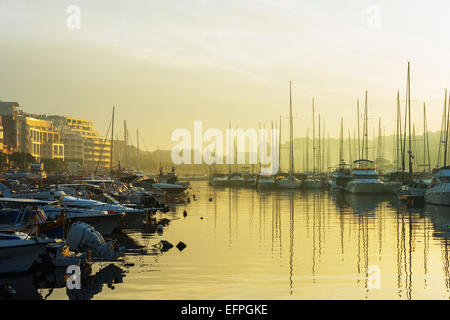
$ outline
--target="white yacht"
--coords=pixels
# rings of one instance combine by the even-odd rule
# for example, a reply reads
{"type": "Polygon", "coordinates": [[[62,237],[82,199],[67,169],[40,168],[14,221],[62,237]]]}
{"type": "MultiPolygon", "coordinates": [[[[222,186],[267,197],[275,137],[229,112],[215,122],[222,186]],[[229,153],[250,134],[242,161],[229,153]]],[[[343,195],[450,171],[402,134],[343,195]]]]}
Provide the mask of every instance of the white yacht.
{"type": "Polygon", "coordinates": [[[430,186],[425,193],[425,203],[431,204],[440,205],[450,206],[450,166],[440,167],[433,175],[433,180],[430,186]]]}
{"type": "Polygon", "coordinates": [[[358,168],[352,168],[352,179],[345,188],[346,191],[353,194],[379,194],[385,192],[384,184],[379,178],[376,170],[372,168],[362,167],[358,168]]]}

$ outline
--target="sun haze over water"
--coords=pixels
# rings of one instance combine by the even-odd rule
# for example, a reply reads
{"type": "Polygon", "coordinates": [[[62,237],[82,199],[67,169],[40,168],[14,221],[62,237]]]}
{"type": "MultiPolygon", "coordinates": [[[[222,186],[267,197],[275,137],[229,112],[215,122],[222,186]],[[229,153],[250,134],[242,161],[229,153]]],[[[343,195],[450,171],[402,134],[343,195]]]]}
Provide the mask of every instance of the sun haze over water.
{"type": "MultiPolygon", "coordinates": [[[[234,127],[257,128],[259,121],[267,125],[281,115],[287,116],[289,80],[293,80],[294,136],[304,136],[311,119],[311,99],[315,96],[317,110],[322,116],[332,137],[339,137],[339,123],[333,120],[343,116],[349,126],[356,127],[356,99],[363,99],[364,91],[369,90],[369,118],[376,119],[380,116],[387,117],[383,124],[388,135],[393,133],[397,89],[403,98],[406,82],[406,62],[412,61],[412,120],[420,124],[422,102],[429,106],[429,130],[439,130],[444,88],[449,86],[449,60],[450,44],[448,39],[450,3],[443,1],[308,1],[131,1],[47,1],[1,0],[0,5],[0,58],[2,62],[0,76],[1,100],[17,101],[30,113],[64,114],[92,120],[102,135],[106,133],[112,105],[116,106],[118,120],[127,120],[129,128],[139,128],[151,149],[172,147],[171,132],[177,128],[192,129],[194,120],[203,120],[205,128],[226,128],[230,119],[234,127]],[[81,29],[69,30],[66,25],[68,7],[73,4],[80,6],[81,29]]],[[[378,125],[371,120],[370,126],[378,125]]]]}

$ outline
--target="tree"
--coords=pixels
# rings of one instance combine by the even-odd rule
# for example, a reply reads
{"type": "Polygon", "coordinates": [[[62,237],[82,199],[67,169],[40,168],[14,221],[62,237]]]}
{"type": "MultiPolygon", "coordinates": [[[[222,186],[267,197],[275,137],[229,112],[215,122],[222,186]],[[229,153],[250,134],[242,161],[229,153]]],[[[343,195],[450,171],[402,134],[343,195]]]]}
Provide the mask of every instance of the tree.
{"type": "Polygon", "coordinates": [[[34,157],[29,153],[19,152],[15,152],[8,156],[10,162],[12,167],[18,167],[22,170],[26,170],[28,167],[30,163],[34,163],[36,161],[34,157]]]}
{"type": "Polygon", "coordinates": [[[4,170],[7,166],[8,162],[8,158],[7,158],[6,154],[2,153],[0,153],[0,171],[4,171],[4,170]]]}
{"type": "Polygon", "coordinates": [[[49,173],[60,173],[66,171],[68,166],[67,165],[62,159],[51,159],[45,158],[41,161],[44,165],[44,170],[48,172],[49,173]]]}

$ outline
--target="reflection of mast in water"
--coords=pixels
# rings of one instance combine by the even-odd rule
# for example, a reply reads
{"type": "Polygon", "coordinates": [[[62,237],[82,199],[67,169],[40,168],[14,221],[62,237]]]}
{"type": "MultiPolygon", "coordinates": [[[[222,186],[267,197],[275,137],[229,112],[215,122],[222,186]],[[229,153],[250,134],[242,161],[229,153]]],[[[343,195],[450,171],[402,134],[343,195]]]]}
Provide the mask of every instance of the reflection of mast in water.
{"type": "Polygon", "coordinates": [[[319,257],[319,262],[320,264],[321,254],[322,240],[323,234],[322,230],[323,220],[325,215],[322,213],[324,213],[322,192],[321,192],[319,193],[318,194],[318,202],[319,206],[318,210],[319,218],[319,224],[318,228],[319,236],[319,249],[318,253],[319,257]]]}
{"type": "Polygon", "coordinates": [[[277,226],[277,232],[279,243],[279,247],[280,261],[282,261],[282,245],[281,226],[281,219],[280,200],[279,195],[277,192],[276,204],[276,208],[277,226]]]}
{"type": "Polygon", "coordinates": [[[307,194],[303,194],[303,198],[302,200],[306,202],[306,225],[307,237],[309,240],[309,216],[310,200],[309,196],[307,194]]]}
{"type": "Polygon", "coordinates": [[[290,293],[292,296],[293,292],[293,281],[292,276],[293,278],[293,265],[294,245],[294,201],[293,196],[294,195],[290,194],[289,204],[290,210],[290,262],[289,260],[290,268],[290,274],[289,278],[290,284],[290,293]]]}
{"type": "Polygon", "coordinates": [[[259,194],[259,239],[261,242],[261,236],[262,220],[262,213],[263,197],[261,191],[259,194]]]}
{"type": "Polygon", "coordinates": [[[383,232],[383,224],[385,220],[384,218],[385,206],[386,206],[384,202],[380,204],[380,209],[378,210],[377,219],[378,228],[379,250],[379,261],[381,261],[382,249],[382,242],[383,236],[382,238],[383,232]]]}
{"type": "Polygon", "coordinates": [[[427,287],[427,281],[428,265],[427,267],[428,261],[428,257],[429,237],[429,232],[427,226],[427,220],[424,216],[423,220],[423,224],[424,224],[423,228],[424,234],[424,289],[428,288],[427,287]]]}
{"type": "MultiPolygon", "coordinates": [[[[344,222],[343,211],[343,207],[341,206],[339,206],[339,213],[340,227],[341,253],[341,258],[343,262],[344,260],[344,222]]],[[[335,209],[337,209],[336,207],[335,209]]]]}
{"type": "MultiPolygon", "coordinates": [[[[365,279],[367,279],[368,279],[368,258],[369,244],[368,223],[368,215],[362,215],[362,219],[363,223],[362,222],[363,236],[363,249],[364,261],[365,275],[365,279]]],[[[366,280],[365,283],[366,288],[366,292],[367,294],[369,290],[367,285],[368,281],[366,280]]]]}
{"type": "Polygon", "coordinates": [[[315,266],[316,260],[315,262],[316,256],[316,195],[314,191],[313,196],[313,248],[312,267],[313,283],[315,283],[315,266]]]}
{"type": "Polygon", "coordinates": [[[412,256],[413,246],[412,248],[413,242],[413,226],[410,208],[408,208],[408,217],[409,239],[408,243],[409,247],[408,254],[409,255],[408,278],[407,295],[408,299],[412,299],[412,256]]]}
{"type": "Polygon", "coordinates": [[[402,246],[400,232],[400,211],[399,207],[397,207],[396,218],[396,238],[397,258],[397,280],[398,294],[400,298],[402,295],[402,272],[401,268],[402,262],[402,257],[401,250],[402,246]]]}
{"type": "Polygon", "coordinates": [[[274,246],[275,240],[277,236],[277,211],[278,200],[279,196],[277,192],[275,195],[275,199],[276,200],[272,201],[272,213],[271,228],[272,226],[271,235],[272,235],[271,240],[271,247],[272,255],[273,257],[274,246]]]}
{"type": "Polygon", "coordinates": [[[232,240],[231,229],[232,231],[231,222],[231,188],[228,188],[228,208],[229,232],[229,244],[230,248],[232,244],[232,240]]]}
{"type": "MultiPolygon", "coordinates": [[[[408,275],[406,259],[406,238],[405,240],[406,235],[404,218],[404,214],[402,214],[401,219],[401,251],[403,262],[405,274],[405,289],[406,289],[408,285],[407,280],[408,282],[408,275]]],[[[407,295],[409,294],[407,293],[406,293],[407,295]]]]}
{"type": "Polygon", "coordinates": [[[449,256],[448,243],[448,239],[445,238],[443,241],[443,248],[444,246],[442,253],[443,265],[444,269],[445,283],[447,291],[448,293],[450,288],[449,269],[449,262],[448,258],[449,256]]]}
{"type": "Polygon", "coordinates": [[[217,203],[218,201],[217,197],[217,193],[215,188],[212,189],[214,190],[213,192],[214,210],[214,230],[215,238],[217,235],[217,203]]]}
{"type": "Polygon", "coordinates": [[[412,288],[412,221],[409,213],[408,229],[408,239],[406,239],[407,234],[406,230],[405,213],[403,212],[398,214],[399,217],[401,215],[399,222],[401,223],[399,232],[400,236],[400,241],[398,247],[399,254],[397,255],[400,257],[397,262],[398,264],[398,279],[399,295],[401,298],[402,286],[401,278],[402,276],[402,269],[401,267],[403,262],[403,269],[405,273],[405,283],[404,287],[406,292],[406,298],[411,300],[412,288]]]}
{"type": "Polygon", "coordinates": [[[233,190],[234,200],[233,198],[234,205],[235,219],[235,223],[236,227],[235,234],[236,238],[238,236],[239,218],[239,188],[233,190]]]}
{"type": "Polygon", "coordinates": [[[253,230],[253,226],[254,212],[254,201],[256,193],[255,190],[250,190],[252,191],[249,191],[251,199],[250,203],[249,214],[249,233],[251,234],[253,230]]]}
{"type": "MultiPolygon", "coordinates": [[[[318,227],[318,231],[319,235],[318,240],[318,252],[319,264],[320,262],[321,252],[321,248],[322,230],[322,209],[321,194],[323,193],[319,193],[317,194],[318,196],[318,223],[319,221],[318,227]]],[[[316,197],[316,192],[315,195],[316,197]]]]}
{"type": "Polygon", "coordinates": [[[361,241],[361,215],[358,215],[358,241],[357,260],[357,272],[358,274],[357,281],[358,285],[360,281],[361,268],[360,270],[361,255],[360,253],[361,241]]]}

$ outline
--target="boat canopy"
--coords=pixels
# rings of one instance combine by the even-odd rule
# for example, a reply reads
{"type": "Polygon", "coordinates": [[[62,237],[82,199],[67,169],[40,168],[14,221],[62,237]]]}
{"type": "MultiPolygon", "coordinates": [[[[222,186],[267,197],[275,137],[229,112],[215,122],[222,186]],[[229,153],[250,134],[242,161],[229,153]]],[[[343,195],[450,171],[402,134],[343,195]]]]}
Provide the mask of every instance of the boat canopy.
{"type": "Polygon", "coordinates": [[[59,202],[54,200],[50,201],[40,200],[35,199],[31,199],[11,198],[1,198],[0,196],[0,202],[4,202],[20,204],[29,205],[41,205],[41,206],[57,204],[59,202]]]}

